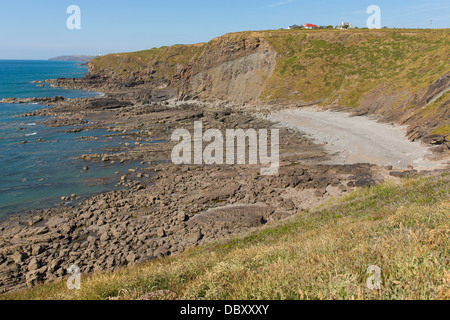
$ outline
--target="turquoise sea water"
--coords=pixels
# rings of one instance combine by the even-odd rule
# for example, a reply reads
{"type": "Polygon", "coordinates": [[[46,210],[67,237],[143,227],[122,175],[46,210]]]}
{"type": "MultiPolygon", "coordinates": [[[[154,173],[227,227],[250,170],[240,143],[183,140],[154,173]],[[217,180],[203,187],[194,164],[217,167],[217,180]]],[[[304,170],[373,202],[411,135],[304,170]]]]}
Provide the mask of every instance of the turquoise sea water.
{"type": "MultiPolygon", "coordinates": [[[[115,137],[111,140],[105,130],[75,133],[65,133],[71,127],[50,128],[40,123],[43,119],[39,117],[24,118],[19,115],[45,107],[35,104],[0,104],[0,216],[22,211],[47,207],[59,202],[61,197],[76,194],[82,197],[112,189],[116,181],[113,177],[117,171],[124,172],[137,164],[117,165],[110,165],[86,163],[76,158],[81,154],[92,153],[105,153],[105,147],[117,146],[122,140],[115,137]],[[85,141],[79,137],[100,136],[99,140],[85,141]],[[83,172],[82,167],[89,165],[90,170],[83,172]]],[[[96,93],[47,87],[38,87],[31,81],[51,79],[61,77],[83,77],[87,72],[87,67],[71,62],[25,61],[0,60],[0,99],[7,97],[18,97],[22,98],[63,96],[67,98],[92,97],[99,94],[96,93]]]]}

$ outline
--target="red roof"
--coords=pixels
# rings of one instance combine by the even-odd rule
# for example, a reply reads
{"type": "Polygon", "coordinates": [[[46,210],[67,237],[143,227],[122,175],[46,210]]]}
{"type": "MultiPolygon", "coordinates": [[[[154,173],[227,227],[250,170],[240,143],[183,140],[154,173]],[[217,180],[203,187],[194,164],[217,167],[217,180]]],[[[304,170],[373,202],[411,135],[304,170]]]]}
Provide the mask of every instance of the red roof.
{"type": "Polygon", "coordinates": [[[304,24],[303,27],[315,28],[319,28],[319,26],[312,24],[304,24]]]}

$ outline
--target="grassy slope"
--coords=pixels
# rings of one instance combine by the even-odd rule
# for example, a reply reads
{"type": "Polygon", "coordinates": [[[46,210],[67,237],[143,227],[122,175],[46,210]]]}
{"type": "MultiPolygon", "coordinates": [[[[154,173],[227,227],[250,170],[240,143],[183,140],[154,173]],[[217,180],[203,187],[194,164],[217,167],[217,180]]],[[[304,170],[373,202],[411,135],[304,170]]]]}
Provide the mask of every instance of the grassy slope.
{"type": "Polygon", "coordinates": [[[405,89],[417,91],[429,85],[445,73],[450,71],[449,53],[449,30],[388,30],[322,31],[310,32],[301,30],[294,32],[286,31],[270,32],[265,35],[280,55],[274,74],[268,83],[262,98],[273,99],[285,98],[294,100],[300,98],[306,101],[324,99],[327,104],[337,100],[342,106],[357,107],[363,95],[382,84],[387,85],[393,92],[405,89]]]}
{"type": "Polygon", "coordinates": [[[204,51],[204,44],[196,44],[194,45],[176,45],[168,47],[155,48],[137,52],[107,55],[93,60],[89,65],[90,69],[90,74],[95,75],[113,75],[117,77],[128,76],[132,74],[141,74],[149,80],[151,75],[156,79],[160,78],[171,79],[174,75],[177,64],[187,65],[191,61],[199,56],[204,51]]]}
{"type": "Polygon", "coordinates": [[[146,293],[162,290],[171,290],[180,299],[422,299],[450,299],[450,196],[450,176],[443,175],[439,177],[403,180],[400,185],[387,183],[368,189],[358,190],[345,198],[331,203],[326,207],[314,211],[301,213],[293,219],[278,225],[269,227],[249,235],[224,242],[205,245],[186,252],[176,257],[166,258],[114,273],[93,275],[82,280],[82,291],[67,291],[64,283],[47,285],[29,291],[2,297],[8,299],[135,299],[146,293]],[[369,291],[365,286],[368,276],[366,272],[369,265],[381,266],[383,283],[381,292],[369,291]]]}

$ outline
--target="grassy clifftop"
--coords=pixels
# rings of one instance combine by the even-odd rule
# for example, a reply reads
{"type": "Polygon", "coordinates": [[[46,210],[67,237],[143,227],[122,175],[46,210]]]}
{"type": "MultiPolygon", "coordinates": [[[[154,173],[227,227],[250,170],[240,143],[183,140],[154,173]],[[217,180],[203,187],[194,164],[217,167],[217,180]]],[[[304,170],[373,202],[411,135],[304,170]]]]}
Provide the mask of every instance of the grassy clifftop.
{"type": "Polygon", "coordinates": [[[127,77],[137,77],[149,81],[155,79],[166,79],[171,80],[177,71],[177,69],[185,66],[192,60],[199,57],[204,49],[204,44],[196,44],[194,45],[178,45],[167,47],[155,48],[138,52],[117,54],[112,54],[97,58],[89,63],[89,69],[90,75],[96,76],[98,75],[116,78],[127,77]]]}
{"type": "Polygon", "coordinates": [[[357,107],[363,95],[380,84],[389,84],[390,89],[394,91],[402,88],[418,90],[432,83],[445,73],[450,71],[449,56],[449,31],[414,31],[398,30],[376,31],[359,31],[335,31],[316,32],[312,33],[306,31],[294,32],[282,31],[269,33],[265,36],[279,54],[276,70],[267,84],[263,99],[276,99],[280,98],[292,100],[300,98],[307,101],[325,99],[325,103],[331,103],[338,100],[340,104],[357,107]]]}
{"type": "Polygon", "coordinates": [[[212,40],[205,44],[172,46],[140,52],[109,55],[93,60],[90,65],[91,75],[101,75],[116,79],[127,79],[160,86],[161,82],[179,88],[182,96],[204,99],[225,99],[236,102],[255,103],[284,103],[288,104],[320,102],[323,106],[335,106],[353,108],[361,113],[372,113],[380,115],[384,119],[410,125],[409,135],[412,140],[432,134],[449,135],[449,108],[448,91],[450,87],[450,30],[384,30],[286,30],[232,33],[212,40]]]}
{"type": "Polygon", "coordinates": [[[82,289],[78,291],[68,291],[64,283],[43,285],[32,290],[4,296],[5,299],[139,299],[146,294],[163,290],[162,298],[173,299],[366,299],[450,299],[450,264],[449,175],[405,180],[398,184],[391,182],[368,189],[361,189],[340,200],[336,200],[319,209],[301,213],[292,220],[273,226],[243,237],[202,246],[177,256],[153,261],[144,265],[108,274],[96,274],[82,279],[82,289]],[[381,268],[382,289],[378,292],[367,289],[368,269],[372,264],[381,268]]]}

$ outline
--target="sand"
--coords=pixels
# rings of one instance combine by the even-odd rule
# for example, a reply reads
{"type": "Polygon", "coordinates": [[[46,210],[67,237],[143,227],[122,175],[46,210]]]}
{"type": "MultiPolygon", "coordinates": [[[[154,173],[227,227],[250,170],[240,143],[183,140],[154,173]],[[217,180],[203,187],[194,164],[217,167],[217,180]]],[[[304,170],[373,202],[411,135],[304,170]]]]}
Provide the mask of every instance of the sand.
{"type": "Polygon", "coordinates": [[[326,163],[339,164],[369,163],[384,166],[391,166],[402,170],[411,166],[418,170],[442,169],[448,167],[448,163],[441,161],[432,161],[426,158],[431,154],[430,148],[418,142],[410,142],[406,136],[406,127],[378,122],[374,119],[362,116],[352,116],[348,113],[325,111],[320,111],[315,108],[292,109],[274,112],[269,115],[268,119],[286,127],[305,133],[317,143],[323,144],[333,158],[326,163]]]}

